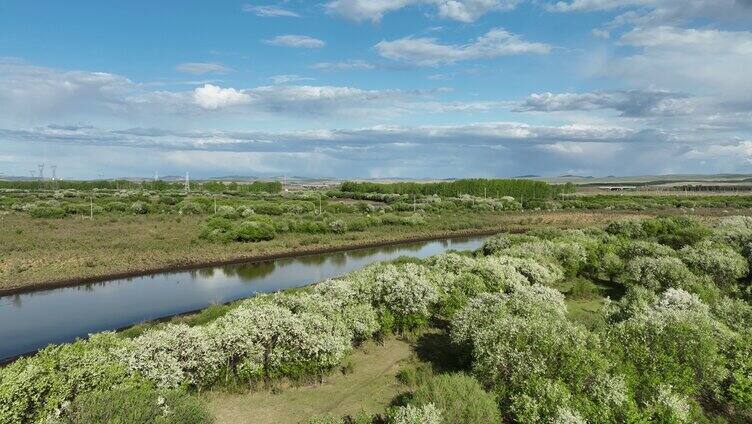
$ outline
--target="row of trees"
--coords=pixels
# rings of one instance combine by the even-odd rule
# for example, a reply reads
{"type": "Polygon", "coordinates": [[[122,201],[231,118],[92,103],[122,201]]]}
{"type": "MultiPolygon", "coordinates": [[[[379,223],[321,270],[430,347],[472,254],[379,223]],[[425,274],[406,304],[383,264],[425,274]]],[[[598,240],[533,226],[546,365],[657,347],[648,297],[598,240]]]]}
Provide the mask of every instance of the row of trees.
{"type": "Polygon", "coordinates": [[[358,182],[344,182],[339,188],[344,192],[365,193],[402,194],[435,195],[446,197],[458,197],[465,194],[481,197],[493,197],[497,198],[509,196],[519,199],[551,199],[562,193],[573,193],[576,189],[573,184],[553,185],[542,181],[513,179],[464,179],[447,182],[424,183],[410,182],[384,183],[358,182]]]}

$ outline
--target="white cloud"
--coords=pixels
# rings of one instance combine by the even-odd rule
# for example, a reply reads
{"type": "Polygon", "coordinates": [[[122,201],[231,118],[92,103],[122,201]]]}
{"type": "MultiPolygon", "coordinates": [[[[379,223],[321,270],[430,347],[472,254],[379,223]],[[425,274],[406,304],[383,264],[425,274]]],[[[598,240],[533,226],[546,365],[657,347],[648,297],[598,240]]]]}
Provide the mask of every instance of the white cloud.
{"type": "Polygon", "coordinates": [[[389,59],[403,61],[421,66],[435,66],[467,60],[497,58],[503,56],[525,54],[546,54],[553,48],[547,44],[523,41],[520,36],[510,33],[501,28],[495,28],[468,44],[458,45],[441,44],[434,38],[417,38],[409,37],[391,41],[383,41],[374,46],[380,55],[389,59]]]}
{"type": "Polygon", "coordinates": [[[252,13],[258,16],[263,17],[301,17],[298,13],[276,6],[268,6],[270,5],[263,6],[247,4],[242,7],[244,12],[252,13]]]}
{"type": "Polygon", "coordinates": [[[466,23],[473,22],[485,14],[492,11],[499,10],[510,10],[515,8],[520,1],[518,0],[505,0],[501,1],[497,0],[435,0],[441,17],[447,18],[466,23]]]}
{"type": "Polygon", "coordinates": [[[251,99],[249,95],[241,91],[236,90],[232,88],[223,88],[209,84],[207,84],[202,87],[199,87],[194,90],[193,99],[196,104],[205,109],[214,110],[227,107],[240,105],[249,103],[251,99]]]}
{"type": "Polygon", "coordinates": [[[265,41],[269,44],[297,48],[321,48],[327,44],[319,39],[302,35],[281,35],[265,41]]]}
{"type": "Polygon", "coordinates": [[[201,75],[211,73],[225,73],[232,70],[219,63],[211,62],[212,63],[202,62],[187,62],[177,65],[175,69],[179,72],[190,73],[196,75],[201,75]]]}
{"type": "Polygon", "coordinates": [[[312,70],[313,69],[328,71],[333,71],[335,70],[339,71],[360,70],[368,70],[375,69],[376,65],[366,61],[362,60],[347,60],[349,61],[335,62],[323,62],[317,63],[311,66],[312,70]]]}
{"type": "Polygon", "coordinates": [[[297,82],[314,80],[314,78],[299,76],[301,75],[290,75],[285,74],[281,75],[275,75],[270,78],[274,84],[288,84],[293,82],[297,82]]]}
{"type": "Polygon", "coordinates": [[[610,30],[625,25],[631,25],[643,27],[662,25],[679,25],[695,19],[709,19],[740,20],[752,17],[752,3],[748,0],[571,0],[548,3],[547,9],[556,12],[579,12],[625,10],[604,26],[601,36],[610,30]]]}
{"type": "Polygon", "coordinates": [[[686,29],[667,26],[637,28],[623,35],[620,40],[621,44],[640,49],[637,53],[612,60],[605,66],[604,73],[609,76],[624,79],[640,86],[652,86],[657,85],[669,89],[720,96],[726,100],[745,101],[752,101],[752,92],[740,88],[752,86],[752,72],[744,72],[752,67],[752,32],[744,31],[734,31],[686,29]]]}
{"type": "Polygon", "coordinates": [[[359,22],[364,21],[379,22],[386,13],[393,12],[414,5],[430,5],[436,7],[439,17],[468,23],[473,22],[485,14],[494,11],[501,11],[514,9],[521,0],[332,0],[326,6],[329,11],[343,16],[348,19],[359,22]]]}
{"type": "Polygon", "coordinates": [[[395,11],[403,8],[409,5],[417,4],[421,0],[335,0],[329,2],[326,6],[329,11],[343,16],[354,21],[366,21],[379,22],[385,13],[395,11]]]}
{"type": "Polygon", "coordinates": [[[570,111],[586,111],[604,109],[613,109],[628,117],[665,116],[685,115],[693,112],[697,105],[697,100],[681,94],[664,91],[627,90],[629,91],[606,91],[587,93],[552,93],[548,92],[532,94],[521,104],[515,110],[521,112],[536,111],[543,112],[570,111]]]}

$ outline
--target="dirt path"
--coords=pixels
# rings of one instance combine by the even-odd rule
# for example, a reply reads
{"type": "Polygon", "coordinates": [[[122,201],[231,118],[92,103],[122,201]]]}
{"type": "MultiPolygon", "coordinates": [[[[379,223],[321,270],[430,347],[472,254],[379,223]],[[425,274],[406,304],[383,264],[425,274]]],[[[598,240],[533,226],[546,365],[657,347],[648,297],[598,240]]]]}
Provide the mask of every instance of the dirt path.
{"type": "Polygon", "coordinates": [[[328,414],[339,416],[354,414],[362,410],[369,412],[381,412],[397,394],[406,389],[396,379],[400,361],[409,358],[412,352],[411,347],[406,343],[392,338],[381,346],[370,342],[353,353],[350,358],[354,366],[354,372],[347,375],[337,372],[326,378],[322,385],[283,389],[281,393],[274,394],[269,391],[263,391],[246,394],[232,394],[216,392],[207,395],[210,408],[216,419],[217,424],[253,423],[284,424],[303,422],[313,416],[328,414]]]}

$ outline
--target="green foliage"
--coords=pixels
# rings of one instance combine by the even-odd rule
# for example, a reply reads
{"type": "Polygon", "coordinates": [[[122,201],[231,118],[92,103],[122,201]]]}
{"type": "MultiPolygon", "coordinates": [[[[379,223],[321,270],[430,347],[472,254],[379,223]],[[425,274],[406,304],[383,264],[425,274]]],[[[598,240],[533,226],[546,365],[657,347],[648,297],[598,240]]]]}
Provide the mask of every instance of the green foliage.
{"type": "Polygon", "coordinates": [[[109,349],[120,345],[120,339],[109,332],[92,337],[89,341],[80,341],[75,343],[48,347],[32,357],[20,359],[0,370],[0,422],[11,424],[31,422],[44,419],[66,403],[72,401],[77,394],[95,390],[105,390],[134,380],[126,368],[115,360],[109,349]]]}
{"type": "Polygon", "coordinates": [[[262,222],[248,221],[244,221],[233,228],[229,233],[230,239],[241,242],[255,242],[274,239],[275,235],[274,228],[268,224],[262,222]]]}
{"type": "Polygon", "coordinates": [[[529,199],[538,198],[552,198],[561,193],[569,193],[574,191],[574,186],[570,184],[562,185],[551,185],[545,182],[530,180],[500,180],[468,179],[450,182],[430,183],[411,183],[407,182],[382,184],[383,183],[353,182],[346,182],[341,184],[340,188],[343,192],[366,193],[439,195],[445,197],[457,197],[463,194],[478,196],[488,196],[498,198],[506,196],[529,199]]]}
{"type": "Polygon", "coordinates": [[[418,406],[433,404],[441,411],[444,422],[459,424],[494,423],[501,423],[501,416],[494,396],[484,391],[478,381],[465,374],[445,374],[434,377],[419,387],[413,394],[410,404],[418,406]]]}
{"type": "Polygon", "coordinates": [[[212,417],[201,402],[184,392],[178,391],[170,391],[162,393],[148,386],[119,388],[112,390],[91,392],[81,395],[72,403],[68,409],[62,412],[58,422],[68,424],[129,424],[133,423],[144,424],[208,424],[214,422],[212,417]]]}
{"type": "Polygon", "coordinates": [[[66,212],[63,208],[57,207],[35,206],[29,210],[29,214],[35,218],[49,218],[58,219],[66,217],[66,212]]]}

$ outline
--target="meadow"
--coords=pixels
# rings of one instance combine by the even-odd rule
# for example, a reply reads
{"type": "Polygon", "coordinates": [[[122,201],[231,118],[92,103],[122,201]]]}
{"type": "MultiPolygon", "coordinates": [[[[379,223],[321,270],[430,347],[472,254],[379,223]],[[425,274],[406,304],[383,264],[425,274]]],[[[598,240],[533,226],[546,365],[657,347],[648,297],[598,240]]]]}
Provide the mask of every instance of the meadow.
{"type": "Polygon", "coordinates": [[[421,260],[407,258],[380,264],[305,288],[258,296],[166,322],[143,325],[118,333],[102,333],[72,344],[49,347],[34,356],[20,359],[0,370],[0,421],[10,423],[179,422],[184,423],[239,422],[368,423],[645,423],[740,423],[752,420],[752,292],[749,276],[752,236],[752,218],[734,215],[707,222],[686,215],[643,219],[618,219],[601,226],[578,229],[538,228],[522,234],[499,233],[476,252],[449,253],[421,260]]]}
{"type": "Polygon", "coordinates": [[[503,180],[463,180],[455,183],[374,185],[365,183],[344,183],[328,190],[285,191],[279,183],[226,184],[219,182],[194,183],[189,193],[178,183],[113,181],[83,182],[0,182],[0,294],[148,272],[227,262],[258,259],[420,239],[504,231],[519,231],[546,225],[566,228],[601,224],[621,216],[650,216],[689,213],[708,215],[743,213],[752,205],[752,198],[744,196],[710,196],[705,197],[584,195],[571,193],[573,187],[550,185],[542,182],[503,180]]]}

